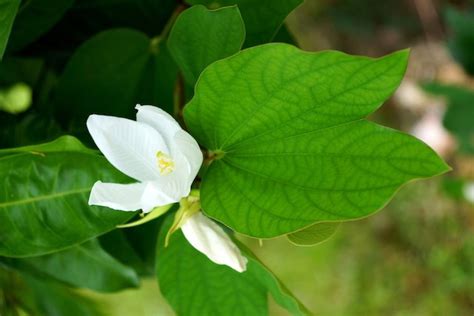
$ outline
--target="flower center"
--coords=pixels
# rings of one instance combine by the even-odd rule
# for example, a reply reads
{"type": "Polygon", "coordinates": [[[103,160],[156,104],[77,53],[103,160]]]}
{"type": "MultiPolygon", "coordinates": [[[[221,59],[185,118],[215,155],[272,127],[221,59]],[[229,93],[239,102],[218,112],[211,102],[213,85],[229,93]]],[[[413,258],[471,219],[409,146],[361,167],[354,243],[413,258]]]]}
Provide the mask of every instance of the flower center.
{"type": "Polygon", "coordinates": [[[171,157],[165,153],[161,152],[163,151],[158,151],[156,154],[157,161],[158,167],[160,171],[160,174],[165,175],[170,174],[173,170],[174,172],[175,164],[171,157]]]}

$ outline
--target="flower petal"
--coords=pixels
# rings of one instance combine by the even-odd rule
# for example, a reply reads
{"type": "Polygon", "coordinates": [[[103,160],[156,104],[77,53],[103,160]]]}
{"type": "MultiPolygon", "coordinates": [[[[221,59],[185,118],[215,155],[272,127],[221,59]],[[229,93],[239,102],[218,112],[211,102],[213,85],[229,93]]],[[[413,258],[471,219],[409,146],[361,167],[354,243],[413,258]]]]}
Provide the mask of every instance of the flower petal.
{"type": "Polygon", "coordinates": [[[246,270],[247,258],[242,255],[239,249],[221,227],[200,212],[199,212],[187,219],[181,227],[183,234],[191,245],[199,251],[207,256],[209,259],[217,264],[224,264],[239,272],[243,272],[246,270]]]}
{"type": "Polygon", "coordinates": [[[89,199],[89,205],[94,205],[105,206],[116,210],[129,211],[135,211],[142,208],[142,196],[146,186],[146,184],[140,183],[125,184],[105,183],[98,181],[93,186],[89,199]]]}
{"type": "Polygon", "coordinates": [[[173,142],[174,136],[179,130],[182,130],[181,126],[178,123],[171,115],[157,107],[149,105],[141,105],[137,104],[135,108],[137,111],[137,121],[148,125],[154,128],[164,139],[168,146],[171,146],[173,142]]]}
{"type": "Polygon", "coordinates": [[[203,160],[203,155],[197,142],[193,137],[183,130],[176,132],[174,137],[175,143],[177,148],[180,152],[185,158],[189,166],[189,178],[190,184],[194,180],[202,164],[203,160]]]}
{"type": "Polygon", "coordinates": [[[188,180],[189,185],[191,184],[200,168],[203,160],[203,156],[198,144],[190,134],[183,130],[177,122],[171,115],[157,107],[148,105],[137,105],[137,121],[147,124],[153,127],[162,135],[171,151],[171,153],[176,162],[178,168],[182,168],[183,164],[186,165],[189,171],[188,180]],[[184,155],[184,159],[180,157],[184,155]]]}
{"type": "Polygon", "coordinates": [[[142,182],[155,179],[161,176],[157,167],[156,154],[159,151],[169,153],[169,149],[160,134],[153,128],[145,124],[126,119],[111,116],[91,115],[87,121],[87,127],[95,142],[98,147],[110,163],[118,169],[129,176],[142,182]]]}
{"type": "Polygon", "coordinates": [[[182,198],[188,196],[190,191],[190,185],[186,186],[183,185],[183,182],[179,176],[166,176],[156,181],[152,181],[148,182],[145,188],[142,200],[143,206],[143,211],[147,212],[151,211],[155,207],[178,202],[182,198]]]}

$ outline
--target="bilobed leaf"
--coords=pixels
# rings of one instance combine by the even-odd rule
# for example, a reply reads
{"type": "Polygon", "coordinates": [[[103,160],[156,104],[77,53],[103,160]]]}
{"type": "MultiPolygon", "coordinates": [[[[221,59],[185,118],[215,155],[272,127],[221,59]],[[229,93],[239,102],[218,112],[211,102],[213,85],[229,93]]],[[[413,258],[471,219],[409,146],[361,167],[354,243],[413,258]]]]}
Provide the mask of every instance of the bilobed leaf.
{"type": "Polygon", "coordinates": [[[212,9],[224,6],[237,5],[241,13],[245,23],[246,33],[245,47],[253,46],[270,42],[278,31],[287,15],[303,2],[303,0],[260,0],[258,1],[252,0],[186,0],[186,2],[192,5],[201,4],[205,5],[212,9]]]}
{"type": "Polygon", "coordinates": [[[5,51],[10,34],[13,22],[19,6],[21,0],[0,0],[0,60],[1,60],[5,51]]]}
{"type": "Polygon", "coordinates": [[[232,55],[240,50],[245,38],[245,28],[239,10],[236,6],[223,8],[215,10],[207,10],[203,5],[198,5],[190,8],[181,13],[174,25],[170,33],[168,41],[168,46],[170,51],[183,73],[184,77],[188,84],[194,85],[202,70],[210,64],[215,61],[232,55]]]}
{"type": "Polygon", "coordinates": [[[448,167],[428,146],[411,136],[372,123],[363,119],[378,108],[395,90],[404,74],[409,52],[402,51],[377,59],[353,56],[331,51],[308,53],[286,44],[268,44],[245,50],[233,56],[210,65],[202,74],[196,86],[194,97],[185,108],[184,117],[191,132],[214,156],[201,185],[201,199],[204,212],[239,232],[256,237],[272,237],[293,232],[319,221],[339,221],[364,217],[383,207],[401,185],[413,179],[433,176],[447,171],[448,167]]]}
{"type": "Polygon", "coordinates": [[[462,65],[467,72],[474,75],[474,31],[473,33],[474,25],[474,11],[468,12],[470,11],[462,12],[453,8],[449,8],[446,12],[446,19],[448,27],[451,31],[451,35],[448,39],[448,45],[452,54],[462,65]]]}
{"type": "Polygon", "coordinates": [[[474,154],[474,90],[461,87],[432,83],[424,86],[425,90],[430,93],[442,96],[446,98],[448,105],[448,107],[444,117],[444,124],[447,129],[455,135],[461,151],[472,154],[474,154]]]}
{"type": "Polygon", "coordinates": [[[0,184],[3,189],[0,193],[0,221],[2,225],[0,232],[0,255],[14,257],[36,256],[60,250],[80,243],[113,229],[116,225],[121,224],[136,213],[130,212],[120,212],[101,207],[89,206],[88,201],[89,194],[93,184],[97,181],[126,183],[131,182],[129,178],[119,172],[101,156],[77,149],[77,144],[71,146],[73,150],[59,151],[52,151],[53,144],[48,146],[28,147],[28,151],[21,151],[0,157],[0,184]]]}
{"type": "Polygon", "coordinates": [[[140,32],[128,29],[113,29],[96,35],[79,47],[66,66],[56,92],[56,102],[57,114],[62,118],[76,119],[78,127],[84,128],[87,116],[91,113],[132,117],[134,113],[134,107],[137,103],[156,105],[172,113],[173,107],[172,101],[173,89],[177,73],[177,68],[166,50],[166,45],[158,40],[152,40],[140,32]]]}
{"type": "Polygon", "coordinates": [[[22,5],[14,22],[10,40],[8,44],[8,51],[15,51],[23,48],[45,33],[59,21],[66,11],[66,10],[70,8],[74,1],[72,0],[35,0],[31,1],[24,1],[24,4],[22,5]]]}
{"type": "Polygon", "coordinates": [[[248,249],[239,244],[243,253],[248,257],[247,271],[239,273],[226,266],[215,264],[202,254],[193,248],[187,241],[180,230],[174,233],[171,237],[168,247],[164,247],[165,236],[171,223],[171,215],[160,232],[156,256],[157,275],[161,291],[174,309],[177,314],[182,316],[193,315],[268,315],[268,292],[274,297],[275,301],[294,315],[307,315],[305,308],[279,282],[251,253],[248,249]]]}
{"type": "Polygon", "coordinates": [[[122,264],[102,249],[97,240],[91,240],[81,244],[52,254],[41,256],[22,259],[15,259],[15,264],[17,268],[36,273],[41,273],[67,283],[76,287],[87,288],[102,292],[113,292],[132,287],[137,287],[139,283],[138,276],[134,270],[122,264]]]}
{"type": "Polygon", "coordinates": [[[301,246],[312,246],[321,243],[329,238],[334,235],[341,223],[335,222],[324,222],[322,223],[317,223],[303,229],[287,235],[287,237],[293,244],[301,246]]]}

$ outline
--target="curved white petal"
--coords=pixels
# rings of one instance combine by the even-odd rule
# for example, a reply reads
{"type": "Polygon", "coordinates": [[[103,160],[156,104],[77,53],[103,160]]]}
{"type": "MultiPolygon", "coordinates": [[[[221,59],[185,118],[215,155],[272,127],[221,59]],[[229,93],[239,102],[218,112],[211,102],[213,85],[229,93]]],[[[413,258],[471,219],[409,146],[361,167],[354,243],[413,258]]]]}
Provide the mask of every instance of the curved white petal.
{"type": "Polygon", "coordinates": [[[136,105],[135,109],[137,109],[137,122],[144,123],[154,128],[163,137],[165,141],[170,147],[173,142],[174,136],[179,130],[182,130],[181,126],[178,123],[171,115],[157,107],[148,105],[136,105]]]}
{"type": "Polygon", "coordinates": [[[204,254],[212,261],[218,264],[224,264],[239,272],[243,272],[246,270],[247,258],[243,256],[238,248],[224,231],[224,230],[215,223],[200,212],[199,212],[187,219],[181,227],[183,234],[191,245],[199,251],[204,254]]]}
{"type": "Polygon", "coordinates": [[[202,164],[203,156],[198,144],[193,137],[183,130],[176,120],[171,115],[157,107],[148,105],[137,105],[137,121],[147,124],[157,130],[163,137],[171,151],[171,154],[175,160],[177,168],[187,167],[189,171],[188,179],[189,186],[196,176],[202,164]],[[180,157],[184,155],[184,159],[180,157]]]}
{"type": "Polygon", "coordinates": [[[174,139],[177,148],[180,152],[185,158],[189,166],[189,181],[191,184],[198,172],[202,164],[203,160],[203,155],[198,144],[195,139],[184,130],[180,130],[175,134],[174,139]]]}
{"type": "Polygon", "coordinates": [[[185,185],[181,177],[178,173],[173,176],[170,175],[155,181],[151,181],[146,184],[142,201],[143,205],[143,212],[149,212],[154,208],[158,206],[175,203],[181,200],[181,198],[188,196],[190,192],[190,185],[185,185]]]}
{"type": "Polygon", "coordinates": [[[95,143],[111,164],[124,173],[131,177],[140,181],[146,181],[155,179],[160,177],[159,169],[157,166],[156,153],[159,151],[169,153],[169,149],[160,134],[153,128],[145,124],[126,119],[109,116],[95,115],[90,115],[87,121],[87,127],[95,143]]]}
{"type": "Polygon", "coordinates": [[[146,185],[142,183],[123,184],[109,183],[104,183],[98,180],[93,187],[89,199],[89,205],[94,205],[105,206],[116,210],[129,211],[135,211],[142,208],[142,198],[146,185]]]}

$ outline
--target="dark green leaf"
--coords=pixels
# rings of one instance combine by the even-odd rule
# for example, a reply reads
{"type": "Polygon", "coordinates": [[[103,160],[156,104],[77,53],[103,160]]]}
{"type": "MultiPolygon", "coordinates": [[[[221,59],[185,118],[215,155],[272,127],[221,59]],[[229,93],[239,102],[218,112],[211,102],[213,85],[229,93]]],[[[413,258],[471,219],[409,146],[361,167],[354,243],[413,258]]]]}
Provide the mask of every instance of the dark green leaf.
{"type": "Polygon", "coordinates": [[[16,268],[37,273],[41,273],[67,283],[76,287],[88,288],[102,292],[113,292],[132,287],[137,287],[139,283],[138,276],[134,270],[122,264],[102,249],[97,240],[91,240],[81,244],[52,254],[36,257],[15,260],[16,268]]]}
{"type": "Polygon", "coordinates": [[[202,70],[214,61],[227,57],[234,54],[240,50],[245,38],[245,28],[239,11],[236,6],[223,8],[216,10],[207,10],[205,6],[198,5],[190,8],[181,13],[174,25],[171,31],[168,41],[168,46],[170,51],[183,73],[184,77],[188,84],[194,85],[202,70]]]}
{"type": "Polygon", "coordinates": [[[0,0],[0,60],[1,60],[5,51],[10,34],[13,22],[19,6],[20,0],[0,0]]]}
{"type": "Polygon", "coordinates": [[[286,44],[269,44],[245,50],[238,54],[210,65],[202,74],[197,84],[194,99],[185,107],[184,118],[191,132],[214,156],[201,185],[202,206],[205,213],[238,231],[256,237],[271,237],[290,233],[319,221],[338,221],[364,217],[383,207],[401,185],[413,179],[433,176],[448,171],[447,165],[425,144],[411,136],[372,123],[363,119],[378,108],[394,91],[403,77],[409,52],[402,51],[377,59],[353,56],[331,51],[308,53],[286,44]]]}
{"type": "Polygon", "coordinates": [[[115,29],[98,34],[82,45],[71,58],[65,69],[56,92],[56,105],[58,116],[70,119],[74,117],[76,125],[79,129],[85,127],[85,121],[88,115],[92,113],[133,117],[134,107],[136,103],[156,105],[172,113],[173,106],[172,102],[173,88],[177,73],[177,69],[166,50],[166,46],[157,39],[152,41],[144,34],[133,30],[123,29],[115,29]]]}
{"type": "Polygon", "coordinates": [[[461,151],[468,153],[474,154],[474,90],[460,87],[432,83],[424,86],[425,90],[430,93],[443,96],[447,99],[448,106],[447,111],[444,117],[444,124],[446,128],[456,136],[461,151]]]}
{"type": "Polygon", "coordinates": [[[246,35],[245,47],[248,47],[270,42],[278,31],[287,15],[303,2],[303,0],[258,0],[260,1],[251,0],[186,0],[190,5],[201,4],[207,5],[211,9],[215,9],[223,6],[238,5],[245,23],[246,35]]]}
{"type": "Polygon", "coordinates": [[[106,313],[100,309],[99,305],[91,300],[79,294],[64,286],[29,276],[24,276],[25,282],[31,290],[34,297],[36,308],[39,312],[39,315],[58,316],[95,316],[106,315],[106,313]]]}
{"type": "Polygon", "coordinates": [[[468,73],[474,74],[474,12],[462,12],[450,7],[446,12],[446,20],[448,25],[452,32],[452,33],[448,40],[448,45],[453,55],[463,66],[468,73]]]}
{"type": "Polygon", "coordinates": [[[178,315],[184,316],[191,315],[207,316],[214,315],[268,315],[268,307],[267,298],[269,293],[274,297],[275,301],[294,315],[306,315],[305,309],[279,282],[250,252],[239,244],[249,260],[246,273],[239,273],[226,266],[217,265],[192,247],[184,237],[181,231],[175,232],[171,237],[168,247],[164,247],[165,236],[172,221],[171,215],[165,223],[164,227],[160,233],[156,257],[157,265],[157,275],[161,291],[170,303],[178,315]]]}
{"type": "Polygon", "coordinates": [[[54,145],[27,147],[29,151],[24,151],[0,157],[0,177],[3,190],[0,194],[0,220],[2,227],[0,234],[0,255],[15,257],[35,256],[61,250],[80,243],[111,230],[117,225],[122,223],[129,219],[134,213],[116,211],[101,207],[89,206],[87,202],[90,190],[95,181],[100,180],[107,182],[130,182],[129,178],[120,173],[101,156],[76,150],[77,146],[73,144],[74,151],[50,151],[54,145]],[[43,152],[42,147],[48,148],[43,152]]]}
{"type": "Polygon", "coordinates": [[[56,23],[57,23],[64,14],[71,6],[74,0],[32,0],[30,1],[24,1],[19,11],[12,28],[11,37],[8,46],[8,51],[16,51],[31,43],[50,29],[56,23]]]}

